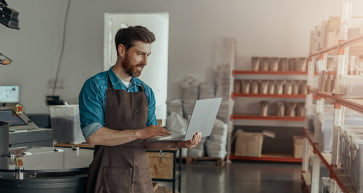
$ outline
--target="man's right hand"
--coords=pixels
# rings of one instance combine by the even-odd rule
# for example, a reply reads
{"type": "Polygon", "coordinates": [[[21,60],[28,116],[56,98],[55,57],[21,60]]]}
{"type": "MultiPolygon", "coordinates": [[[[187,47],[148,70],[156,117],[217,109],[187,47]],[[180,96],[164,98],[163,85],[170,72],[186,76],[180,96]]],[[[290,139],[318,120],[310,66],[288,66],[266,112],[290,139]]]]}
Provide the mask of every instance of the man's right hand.
{"type": "Polygon", "coordinates": [[[170,132],[166,129],[162,127],[154,125],[141,129],[137,130],[136,133],[136,137],[139,139],[146,139],[158,136],[161,136],[170,135],[170,132]]]}

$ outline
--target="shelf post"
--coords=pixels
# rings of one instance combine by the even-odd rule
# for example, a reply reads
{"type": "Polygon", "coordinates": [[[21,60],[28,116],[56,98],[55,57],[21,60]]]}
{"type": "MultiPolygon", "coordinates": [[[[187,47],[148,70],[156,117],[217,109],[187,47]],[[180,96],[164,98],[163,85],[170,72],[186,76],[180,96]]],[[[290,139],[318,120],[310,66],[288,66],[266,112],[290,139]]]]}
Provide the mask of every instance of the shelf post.
{"type": "Polygon", "coordinates": [[[312,150],[310,146],[309,142],[307,138],[307,136],[305,136],[304,143],[304,151],[302,163],[302,171],[307,172],[308,170],[308,162],[310,154],[309,152],[313,151],[312,150]]]}
{"type": "Polygon", "coordinates": [[[314,154],[313,157],[312,173],[311,184],[311,193],[319,193],[320,177],[320,164],[321,162],[319,156],[316,154],[314,154]]]}
{"type": "Polygon", "coordinates": [[[308,61],[308,72],[307,81],[307,85],[312,86],[313,84],[314,77],[315,71],[315,59],[314,57],[310,57],[308,61]]]}
{"type": "Polygon", "coordinates": [[[347,40],[348,36],[348,29],[351,24],[352,12],[352,3],[350,2],[344,2],[342,6],[341,13],[340,21],[341,19],[340,26],[340,40],[347,40]]]}
{"type": "Polygon", "coordinates": [[[339,159],[339,147],[338,149],[340,142],[339,137],[341,133],[340,132],[340,127],[344,122],[344,116],[345,108],[343,107],[339,104],[335,104],[334,107],[334,121],[333,134],[332,153],[332,157],[331,164],[339,166],[340,164],[339,159]]]}

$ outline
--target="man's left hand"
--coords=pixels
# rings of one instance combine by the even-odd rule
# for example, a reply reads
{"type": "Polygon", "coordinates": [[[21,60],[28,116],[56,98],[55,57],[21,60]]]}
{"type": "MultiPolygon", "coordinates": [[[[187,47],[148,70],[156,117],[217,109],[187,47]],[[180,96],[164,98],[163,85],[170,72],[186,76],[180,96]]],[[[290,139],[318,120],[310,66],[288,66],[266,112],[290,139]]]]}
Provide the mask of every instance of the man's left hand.
{"type": "Polygon", "coordinates": [[[179,147],[184,148],[192,148],[199,144],[199,143],[201,140],[201,132],[196,132],[198,133],[195,133],[192,139],[188,141],[185,141],[179,142],[179,147]]]}

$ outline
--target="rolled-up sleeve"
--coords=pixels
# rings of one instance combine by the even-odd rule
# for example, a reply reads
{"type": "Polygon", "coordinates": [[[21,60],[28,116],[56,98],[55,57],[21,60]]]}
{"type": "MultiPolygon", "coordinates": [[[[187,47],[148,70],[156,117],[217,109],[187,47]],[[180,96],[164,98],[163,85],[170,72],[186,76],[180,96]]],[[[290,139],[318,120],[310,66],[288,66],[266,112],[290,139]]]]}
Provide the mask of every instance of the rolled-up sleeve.
{"type": "Polygon", "coordinates": [[[147,91],[146,95],[148,96],[148,113],[147,126],[153,125],[157,125],[156,114],[155,116],[156,103],[154,94],[151,88],[150,87],[147,91]]]}
{"type": "Polygon", "coordinates": [[[79,104],[80,118],[80,122],[83,134],[86,139],[95,132],[95,131],[104,126],[104,113],[103,106],[104,100],[99,88],[98,88],[95,80],[90,79],[85,82],[79,95],[79,104]]]}

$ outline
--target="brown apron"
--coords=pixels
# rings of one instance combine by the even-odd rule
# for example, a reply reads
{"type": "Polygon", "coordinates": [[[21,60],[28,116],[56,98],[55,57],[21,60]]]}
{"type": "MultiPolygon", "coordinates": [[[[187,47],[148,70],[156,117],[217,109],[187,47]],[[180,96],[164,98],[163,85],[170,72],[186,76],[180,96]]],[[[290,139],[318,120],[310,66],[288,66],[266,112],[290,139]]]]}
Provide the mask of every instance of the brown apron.
{"type": "MultiPolygon", "coordinates": [[[[94,150],[94,159],[90,166],[88,179],[86,187],[86,193],[152,193],[152,183],[144,144],[142,139],[116,146],[96,146],[94,150]]],[[[121,130],[140,129],[146,127],[148,111],[148,102],[142,86],[140,86],[141,92],[129,92],[122,90],[114,90],[109,79],[108,82],[106,109],[105,116],[105,127],[116,130],[121,130]]]]}

